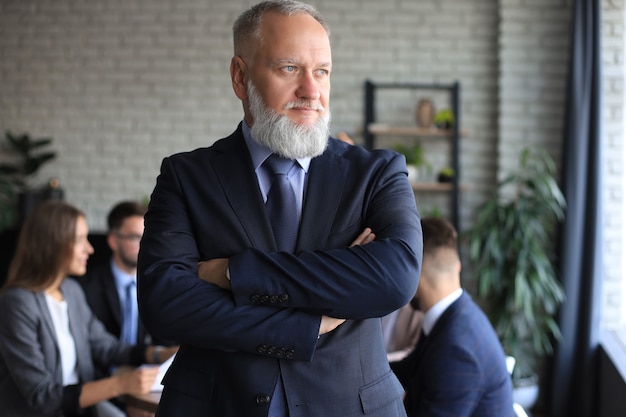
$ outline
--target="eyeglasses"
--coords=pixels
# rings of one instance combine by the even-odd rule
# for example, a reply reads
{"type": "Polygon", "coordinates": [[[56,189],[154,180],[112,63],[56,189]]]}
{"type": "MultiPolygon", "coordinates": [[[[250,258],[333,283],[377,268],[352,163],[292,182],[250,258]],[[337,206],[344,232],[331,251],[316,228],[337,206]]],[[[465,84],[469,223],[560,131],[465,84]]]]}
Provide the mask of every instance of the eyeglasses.
{"type": "Polygon", "coordinates": [[[115,236],[119,239],[137,243],[141,241],[142,235],[134,234],[126,234],[128,235],[120,234],[115,234],[115,236]]]}

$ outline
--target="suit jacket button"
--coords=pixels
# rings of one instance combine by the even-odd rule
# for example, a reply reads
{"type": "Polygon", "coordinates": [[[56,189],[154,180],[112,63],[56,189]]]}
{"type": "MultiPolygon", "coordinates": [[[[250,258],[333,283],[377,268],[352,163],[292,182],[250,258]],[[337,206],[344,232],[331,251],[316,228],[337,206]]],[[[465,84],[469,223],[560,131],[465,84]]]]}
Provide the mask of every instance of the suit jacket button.
{"type": "Polygon", "coordinates": [[[255,304],[259,303],[260,299],[260,296],[257,294],[255,294],[250,297],[250,301],[254,304],[255,304]]]}
{"type": "Polygon", "coordinates": [[[267,346],[262,344],[262,345],[257,346],[257,352],[261,353],[265,353],[267,350],[267,346]]]}
{"type": "Polygon", "coordinates": [[[279,297],[275,295],[272,295],[270,298],[270,302],[271,304],[275,304],[279,301],[279,297]]]}
{"type": "Polygon", "coordinates": [[[256,397],[256,403],[259,405],[264,405],[269,403],[270,401],[270,396],[266,394],[258,394],[256,397]]]}
{"type": "Polygon", "coordinates": [[[267,348],[267,354],[272,355],[275,353],[276,349],[276,348],[272,346],[267,348]]]}
{"type": "Polygon", "coordinates": [[[276,356],[278,357],[282,357],[286,355],[286,349],[284,348],[278,348],[276,352],[276,356]]]}
{"type": "Polygon", "coordinates": [[[288,349],[285,354],[286,359],[287,358],[291,358],[295,355],[295,351],[292,349],[288,349]]]}
{"type": "Polygon", "coordinates": [[[270,298],[269,295],[264,295],[262,296],[261,297],[261,301],[264,303],[268,303],[270,298]]]}
{"type": "Polygon", "coordinates": [[[280,294],[279,299],[280,302],[283,303],[287,302],[289,298],[288,294],[280,294]]]}

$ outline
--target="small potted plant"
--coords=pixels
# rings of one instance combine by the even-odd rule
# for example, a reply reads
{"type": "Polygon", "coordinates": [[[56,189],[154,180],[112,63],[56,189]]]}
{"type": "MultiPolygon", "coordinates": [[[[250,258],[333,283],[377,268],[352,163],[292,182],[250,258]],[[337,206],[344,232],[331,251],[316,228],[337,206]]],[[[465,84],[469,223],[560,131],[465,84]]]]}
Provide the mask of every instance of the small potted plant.
{"type": "Polygon", "coordinates": [[[554,176],[555,164],[546,150],[526,148],[521,151],[518,170],[499,182],[495,195],[478,209],[477,221],[464,234],[468,241],[471,270],[477,286],[477,296],[485,308],[507,355],[514,356],[516,363],[513,374],[514,385],[518,387],[525,381],[537,381],[536,359],[552,352],[552,342],[561,336],[555,317],[558,308],[564,299],[564,294],[553,263],[555,254],[553,234],[559,221],[563,218],[566,205],[565,200],[554,176]]]}
{"type": "Polygon", "coordinates": [[[449,167],[445,167],[440,170],[437,178],[440,183],[451,183],[454,179],[455,174],[455,170],[453,168],[449,167]]]}
{"type": "Polygon", "coordinates": [[[399,144],[394,147],[396,151],[404,155],[406,160],[407,169],[409,173],[409,180],[413,182],[419,178],[419,168],[425,165],[424,154],[422,146],[418,143],[412,146],[408,146],[403,144],[399,144]]]}
{"type": "Polygon", "coordinates": [[[12,156],[16,161],[0,163],[0,231],[13,225],[16,220],[21,220],[38,202],[41,197],[42,191],[31,187],[30,180],[43,165],[56,157],[56,152],[43,150],[52,143],[52,138],[32,139],[29,134],[14,135],[10,132],[6,132],[5,137],[7,146],[4,147],[7,157],[3,157],[2,160],[9,160],[12,156]]]}
{"type": "Polygon", "coordinates": [[[436,127],[442,129],[450,129],[454,127],[455,121],[454,115],[451,109],[442,109],[435,114],[433,121],[436,127]]]}

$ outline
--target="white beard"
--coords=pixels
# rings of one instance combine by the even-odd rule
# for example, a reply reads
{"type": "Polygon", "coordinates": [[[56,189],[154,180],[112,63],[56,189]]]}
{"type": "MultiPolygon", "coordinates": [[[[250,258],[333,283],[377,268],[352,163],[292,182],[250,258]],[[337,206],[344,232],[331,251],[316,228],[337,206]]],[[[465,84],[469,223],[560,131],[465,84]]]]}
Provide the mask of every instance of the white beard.
{"type": "MultiPolygon", "coordinates": [[[[247,87],[250,106],[250,112],[253,118],[253,124],[250,129],[252,138],[260,144],[270,149],[274,153],[284,158],[293,159],[320,156],[326,148],[330,132],[329,131],[330,109],[311,126],[299,125],[293,122],[285,115],[280,115],[265,106],[262,99],[250,81],[247,87]]],[[[305,100],[288,103],[287,108],[305,106],[311,107],[309,102],[305,100]]],[[[317,111],[324,110],[320,106],[317,111]]]]}

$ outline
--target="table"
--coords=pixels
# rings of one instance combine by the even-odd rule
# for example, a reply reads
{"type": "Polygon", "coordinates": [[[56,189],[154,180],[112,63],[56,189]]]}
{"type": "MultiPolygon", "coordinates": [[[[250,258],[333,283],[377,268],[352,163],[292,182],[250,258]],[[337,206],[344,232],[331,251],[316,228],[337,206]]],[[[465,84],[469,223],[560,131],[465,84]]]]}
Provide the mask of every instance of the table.
{"type": "Polygon", "coordinates": [[[161,397],[161,392],[151,392],[146,394],[132,395],[124,395],[124,402],[129,406],[135,407],[143,411],[146,411],[151,413],[155,413],[161,397]]]}

